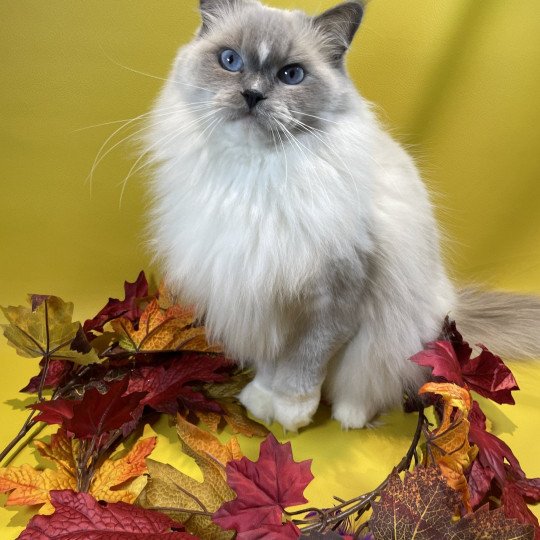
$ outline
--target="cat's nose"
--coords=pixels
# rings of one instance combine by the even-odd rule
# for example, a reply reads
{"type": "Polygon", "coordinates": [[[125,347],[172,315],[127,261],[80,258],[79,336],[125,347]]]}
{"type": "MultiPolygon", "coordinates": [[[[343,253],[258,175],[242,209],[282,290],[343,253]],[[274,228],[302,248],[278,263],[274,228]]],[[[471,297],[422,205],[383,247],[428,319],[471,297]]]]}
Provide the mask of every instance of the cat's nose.
{"type": "Polygon", "coordinates": [[[261,92],[254,90],[245,90],[242,94],[243,98],[244,97],[249,108],[251,110],[262,100],[266,99],[261,92]]]}

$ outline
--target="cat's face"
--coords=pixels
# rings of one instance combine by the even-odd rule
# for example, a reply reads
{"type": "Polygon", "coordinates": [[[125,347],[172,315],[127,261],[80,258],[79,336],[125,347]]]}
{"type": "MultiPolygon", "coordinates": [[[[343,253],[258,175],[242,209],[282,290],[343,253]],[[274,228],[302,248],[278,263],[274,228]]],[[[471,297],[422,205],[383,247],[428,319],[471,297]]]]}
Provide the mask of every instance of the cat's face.
{"type": "Polygon", "coordinates": [[[356,2],[347,2],[317,17],[310,17],[301,11],[285,11],[267,7],[254,0],[201,0],[202,25],[197,37],[178,54],[171,79],[184,100],[221,119],[221,125],[238,124],[248,134],[255,132],[272,139],[279,133],[308,131],[318,127],[323,120],[347,109],[350,84],[343,66],[343,57],[359,25],[362,15],[362,6],[356,2]]]}

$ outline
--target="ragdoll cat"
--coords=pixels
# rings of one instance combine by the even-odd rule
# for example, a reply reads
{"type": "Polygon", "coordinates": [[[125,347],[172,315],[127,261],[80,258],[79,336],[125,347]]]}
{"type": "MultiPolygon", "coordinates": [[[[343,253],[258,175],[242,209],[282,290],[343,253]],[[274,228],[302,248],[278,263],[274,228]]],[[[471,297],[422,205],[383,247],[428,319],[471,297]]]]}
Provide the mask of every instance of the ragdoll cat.
{"type": "Polygon", "coordinates": [[[332,415],[346,428],[366,426],[379,413],[401,403],[404,393],[417,390],[427,373],[407,359],[440,334],[444,318],[450,314],[469,339],[488,342],[497,352],[508,355],[540,354],[540,303],[536,298],[454,289],[441,262],[438,233],[428,195],[410,155],[381,128],[368,103],[358,94],[344,67],[344,56],[362,19],[362,4],[346,2],[318,16],[266,7],[255,0],[200,0],[202,24],[192,42],[181,48],[154,110],[146,147],[155,166],[151,223],[153,249],[162,263],[167,284],[186,302],[193,303],[204,320],[211,338],[221,342],[230,356],[254,367],[257,375],[238,397],[257,418],[279,421],[286,429],[295,430],[309,423],[323,394],[332,404],[332,415]]]}

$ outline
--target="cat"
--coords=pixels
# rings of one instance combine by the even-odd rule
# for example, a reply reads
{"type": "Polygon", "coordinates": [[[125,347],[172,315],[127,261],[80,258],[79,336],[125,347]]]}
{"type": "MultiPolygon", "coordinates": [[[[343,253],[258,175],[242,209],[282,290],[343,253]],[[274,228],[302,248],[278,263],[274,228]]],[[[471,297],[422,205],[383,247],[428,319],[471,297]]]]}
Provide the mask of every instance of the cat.
{"type": "Polygon", "coordinates": [[[380,413],[400,404],[405,393],[415,392],[427,377],[426,371],[408,359],[440,334],[445,316],[453,317],[469,340],[488,343],[497,353],[509,356],[540,355],[540,300],[534,297],[456,288],[449,278],[441,260],[439,234],[427,192],[411,156],[382,128],[369,104],[358,93],[347,74],[343,60],[364,15],[363,3],[347,1],[317,16],[268,7],[255,0],[200,0],[201,24],[193,40],[181,48],[154,108],[145,144],[155,171],[150,187],[153,199],[149,222],[152,248],[162,266],[166,283],[181,299],[194,305],[207,327],[209,338],[221,342],[229,356],[255,369],[255,377],[238,397],[253,415],[267,422],[277,421],[293,432],[310,423],[323,395],[332,405],[332,416],[346,428],[367,427],[380,413]]]}

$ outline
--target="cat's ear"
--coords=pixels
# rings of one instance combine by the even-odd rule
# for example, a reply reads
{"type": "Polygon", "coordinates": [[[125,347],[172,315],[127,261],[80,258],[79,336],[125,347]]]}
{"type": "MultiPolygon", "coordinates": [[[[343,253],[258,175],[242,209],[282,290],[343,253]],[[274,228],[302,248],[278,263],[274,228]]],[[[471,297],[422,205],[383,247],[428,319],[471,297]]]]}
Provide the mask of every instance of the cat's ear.
{"type": "Polygon", "coordinates": [[[314,26],[323,36],[324,40],[323,44],[328,53],[331,61],[337,64],[341,64],[344,56],[351,43],[363,17],[365,2],[359,1],[348,1],[332,8],[318,16],[314,17],[313,22],[314,26]]]}
{"type": "Polygon", "coordinates": [[[244,2],[246,0],[200,0],[200,10],[202,21],[202,26],[199,33],[203,34],[206,33],[210,26],[216,21],[220,19],[233,7],[244,2]]]}

